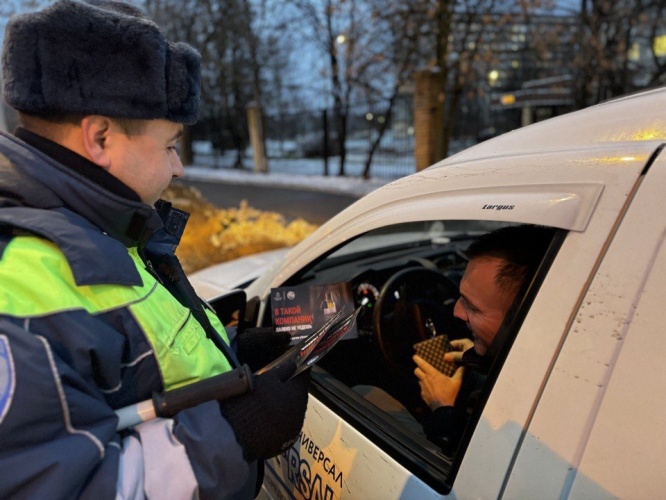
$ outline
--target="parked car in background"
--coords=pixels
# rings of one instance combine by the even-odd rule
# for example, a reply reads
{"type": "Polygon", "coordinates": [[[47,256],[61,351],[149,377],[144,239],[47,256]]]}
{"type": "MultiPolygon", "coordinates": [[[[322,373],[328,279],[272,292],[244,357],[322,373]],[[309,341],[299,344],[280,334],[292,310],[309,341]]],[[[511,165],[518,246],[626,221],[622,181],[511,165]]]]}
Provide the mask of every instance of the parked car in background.
{"type": "MultiPolygon", "coordinates": [[[[356,339],[343,340],[313,368],[309,408],[300,438],[288,452],[267,462],[262,494],[265,498],[416,498],[660,498],[666,489],[666,399],[659,394],[666,383],[666,310],[662,304],[666,281],[666,152],[666,88],[616,100],[526,127],[481,143],[427,169],[384,186],[356,202],[273,263],[257,278],[242,288],[247,300],[242,317],[252,325],[270,325],[273,288],[348,283],[357,306],[363,306],[356,339]],[[354,390],[357,385],[375,384],[396,397],[419,419],[423,414],[416,382],[410,370],[411,344],[430,326],[453,337],[466,335],[450,317],[456,289],[467,262],[463,250],[481,233],[518,222],[552,227],[552,241],[535,279],[516,299],[499,332],[504,340],[490,370],[477,405],[469,417],[460,447],[449,452],[405,428],[354,390]]],[[[226,317],[230,317],[231,300],[213,285],[232,262],[193,274],[194,286],[226,317]]]]}

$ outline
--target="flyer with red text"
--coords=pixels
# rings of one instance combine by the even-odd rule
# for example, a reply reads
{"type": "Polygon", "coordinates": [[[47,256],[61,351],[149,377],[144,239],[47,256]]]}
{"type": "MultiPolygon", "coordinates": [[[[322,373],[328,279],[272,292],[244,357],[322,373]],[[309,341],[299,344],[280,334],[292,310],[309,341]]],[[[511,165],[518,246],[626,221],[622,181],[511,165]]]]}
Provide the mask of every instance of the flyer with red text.
{"type": "MultiPolygon", "coordinates": [[[[310,286],[306,285],[274,288],[271,291],[271,309],[273,326],[276,332],[290,332],[292,339],[292,345],[297,343],[325,324],[331,318],[343,309],[350,311],[354,310],[354,306],[350,284],[345,282],[332,284],[310,286]]],[[[355,323],[343,338],[354,338],[358,335],[355,323]]]]}
{"type": "Polygon", "coordinates": [[[357,317],[361,309],[361,306],[347,315],[345,305],[339,311],[331,315],[324,324],[308,336],[301,340],[282,355],[256,372],[259,375],[288,363],[293,366],[293,370],[284,375],[283,381],[293,377],[310,367],[322,358],[355,327],[357,317]]]}

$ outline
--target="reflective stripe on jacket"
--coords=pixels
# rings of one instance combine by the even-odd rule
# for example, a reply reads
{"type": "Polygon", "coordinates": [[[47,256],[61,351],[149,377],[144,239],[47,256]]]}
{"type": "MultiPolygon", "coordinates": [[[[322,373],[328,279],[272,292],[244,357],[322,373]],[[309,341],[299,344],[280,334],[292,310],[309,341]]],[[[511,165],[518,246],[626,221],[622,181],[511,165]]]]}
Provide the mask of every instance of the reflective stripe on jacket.
{"type": "MultiPolygon", "coordinates": [[[[206,336],[202,326],[194,319],[190,310],[182,305],[147,271],[135,248],[128,249],[128,254],[136,266],[142,282],[139,286],[119,286],[106,284],[78,286],[75,281],[63,255],[55,244],[36,236],[16,236],[6,247],[0,265],[0,281],[3,285],[0,295],[0,313],[27,320],[62,314],[69,311],[84,310],[92,316],[123,317],[128,333],[145,336],[157,360],[164,386],[168,390],[228,371],[231,367],[225,357],[206,336]]],[[[208,317],[228,343],[223,327],[214,315],[208,317]]],[[[152,355],[147,351],[136,355],[140,357],[152,355]]],[[[120,389],[114,384],[104,390],[120,389]]],[[[98,260],[105,259],[102,253],[98,260]]],[[[137,361],[128,359],[129,364],[137,361]]]]}

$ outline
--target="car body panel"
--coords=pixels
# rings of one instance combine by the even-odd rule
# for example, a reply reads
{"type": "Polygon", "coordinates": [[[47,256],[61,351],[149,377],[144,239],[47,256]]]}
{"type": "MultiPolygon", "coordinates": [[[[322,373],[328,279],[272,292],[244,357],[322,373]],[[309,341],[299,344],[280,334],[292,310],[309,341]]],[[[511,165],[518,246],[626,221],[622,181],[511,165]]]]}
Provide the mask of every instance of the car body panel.
{"type": "MultiPolygon", "coordinates": [[[[486,406],[480,423],[468,448],[453,489],[482,498],[497,497],[503,489],[506,475],[514,458],[514,452],[523,437],[524,430],[528,425],[544,384],[551,374],[552,366],[571,323],[574,319],[571,312],[577,310],[600,255],[623,207],[627,196],[639,176],[634,174],[633,183],[612,182],[614,176],[605,184],[603,193],[584,233],[578,232],[570,233],[559,252],[519,332],[486,406]],[[485,470],[483,482],[478,480],[479,468],[485,470]],[[563,289],[574,293],[562,294],[563,289]]],[[[559,439],[564,442],[571,433],[560,434],[559,439]]]]}
{"type": "Polygon", "coordinates": [[[666,373],[663,362],[663,354],[666,350],[666,338],[658,325],[663,324],[663,285],[666,281],[666,256],[662,238],[657,249],[655,266],[646,270],[643,290],[639,302],[631,313],[630,319],[619,332],[613,330],[617,342],[624,344],[613,369],[609,375],[609,384],[601,402],[599,412],[578,468],[579,472],[572,489],[572,496],[589,495],[595,491],[584,478],[592,478],[597,487],[603,484],[604,489],[619,497],[627,498],[640,491],[643,498],[656,498],[663,495],[663,481],[655,480],[664,474],[663,458],[666,454],[666,433],[662,432],[666,425],[666,408],[663,402],[662,389],[666,384],[666,373]],[[649,428],[656,432],[643,432],[649,428]],[[662,404],[655,405],[655,399],[662,404]]]}
{"type": "Polygon", "coordinates": [[[666,119],[660,111],[666,104],[666,95],[663,88],[619,98],[578,111],[553,118],[524,127],[483,142],[475,146],[462,151],[446,160],[455,162],[476,161],[481,158],[498,158],[504,156],[512,156],[535,152],[545,153],[566,150],[586,149],[600,146],[602,149],[612,144],[622,148],[624,144],[637,143],[648,141],[663,141],[666,137],[666,119]]]}
{"type": "MultiPolygon", "coordinates": [[[[576,160],[562,161],[565,154],[548,155],[557,181],[548,190],[543,184],[530,184],[533,179],[518,175],[510,177],[527,183],[511,186],[471,188],[469,179],[464,188],[454,192],[447,181],[445,193],[435,191],[429,182],[432,196],[410,197],[396,196],[397,188],[392,190],[392,201],[383,205],[374,204],[370,213],[357,216],[340,230],[331,230],[318,248],[297,253],[298,247],[291,251],[282,265],[287,274],[293,274],[299,260],[310,261],[309,252],[320,253],[334,247],[338,232],[349,238],[352,231],[361,233],[386,221],[418,220],[429,217],[446,219],[479,218],[478,210],[483,204],[479,194],[485,189],[501,205],[522,197],[532,202],[518,218],[513,211],[508,219],[514,222],[545,223],[571,229],[585,229],[585,233],[572,233],[562,247],[514,345],[463,460],[452,494],[484,498],[497,497],[501,493],[516,450],[532,415],[533,407],[551,370],[554,358],[572,320],[571,314],[583,296],[574,293],[562,298],[561,289],[583,290],[625,203],[648,159],[655,148],[655,144],[643,144],[629,155],[599,155],[595,152],[576,151],[576,160]],[[409,204],[409,208],[399,215],[394,212],[401,208],[408,208],[396,202],[396,198],[409,204]],[[613,168],[609,168],[609,157],[626,159],[612,163],[613,168]],[[484,480],[479,482],[478,469],[484,470],[484,480]],[[507,198],[495,198],[499,193],[507,198]],[[573,200],[569,204],[558,200],[573,200]],[[554,168],[564,163],[564,168],[554,168]]],[[[391,471],[374,468],[381,477],[396,476],[395,463],[385,456],[382,461],[391,471]]],[[[503,160],[512,164],[547,164],[547,160],[523,157],[503,160]]],[[[371,497],[376,491],[357,484],[350,490],[361,497],[371,497]]],[[[484,219],[503,220],[506,212],[491,209],[484,219]]],[[[360,439],[356,447],[361,449],[372,444],[360,439]]],[[[284,276],[278,272],[272,285],[277,286],[284,276]]]]}
{"type": "Polygon", "coordinates": [[[665,204],[661,190],[666,180],[665,159],[662,153],[641,184],[601,264],[578,312],[542,397],[517,460],[507,494],[538,486],[541,491],[580,495],[629,497],[637,490],[649,497],[648,490],[655,482],[654,467],[666,453],[664,432],[651,433],[631,432],[632,425],[652,423],[651,429],[663,429],[666,424],[666,404],[655,405],[655,392],[636,389],[643,383],[658,388],[666,378],[666,369],[661,361],[664,343],[662,332],[656,327],[663,322],[663,311],[653,303],[656,292],[663,296],[663,282],[661,292],[647,291],[648,282],[653,284],[663,270],[663,237],[666,230],[665,204]],[[548,467],[551,473],[535,485],[535,468],[548,467]]]}
{"type": "Polygon", "coordinates": [[[415,498],[424,499],[441,497],[428,486],[395,461],[387,461],[380,448],[336,416],[332,411],[311,396],[305,423],[299,439],[300,443],[299,449],[291,448],[286,454],[266,462],[268,480],[264,487],[271,492],[287,491],[296,498],[313,498],[330,499],[351,496],[358,498],[415,498]],[[325,422],[336,425],[321,425],[325,422]]]}

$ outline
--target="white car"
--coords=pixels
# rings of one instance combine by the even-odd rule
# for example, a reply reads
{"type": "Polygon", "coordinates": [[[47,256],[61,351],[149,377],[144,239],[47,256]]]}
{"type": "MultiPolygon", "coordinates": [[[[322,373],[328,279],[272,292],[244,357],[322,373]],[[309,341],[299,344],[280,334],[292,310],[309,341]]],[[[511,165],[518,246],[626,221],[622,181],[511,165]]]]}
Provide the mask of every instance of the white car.
{"type": "MultiPolygon", "coordinates": [[[[276,262],[244,289],[247,297],[246,321],[263,326],[271,322],[271,288],[349,282],[358,305],[365,303],[365,314],[359,318],[359,337],[341,341],[313,370],[308,412],[300,438],[287,454],[266,462],[262,496],[273,498],[443,498],[663,498],[666,484],[666,329],[666,166],[666,88],[626,97],[527,127],[477,145],[431,167],[372,192],[326,223],[276,262]],[[460,448],[450,454],[405,428],[351,388],[361,384],[378,385],[398,399],[419,418],[418,391],[415,378],[401,356],[428,321],[456,336],[454,324],[445,319],[456,296],[445,283],[457,283],[467,263],[462,252],[476,236],[497,226],[526,222],[553,227],[552,243],[530,288],[517,298],[501,329],[505,340],[491,368],[478,403],[467,424],[460,448]],[[420,319],[409,322],[395,310],[408,306],[421,311],[420,319]]],[[[209,286],[207,298],[223,313],[232,307],[209,286]]],[[[195,287],[220,271],[212,268],[194,276],[195,287]]]]}

